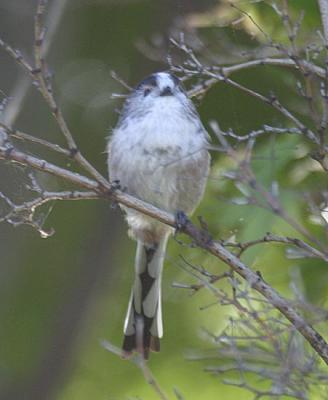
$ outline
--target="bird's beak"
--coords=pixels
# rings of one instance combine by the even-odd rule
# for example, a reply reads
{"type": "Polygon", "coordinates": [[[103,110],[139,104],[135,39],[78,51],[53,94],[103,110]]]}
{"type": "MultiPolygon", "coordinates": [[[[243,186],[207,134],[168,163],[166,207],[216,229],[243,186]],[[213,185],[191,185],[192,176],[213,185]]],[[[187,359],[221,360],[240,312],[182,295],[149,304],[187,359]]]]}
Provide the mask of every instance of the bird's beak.
{"type": "Polygon", "coordinates": [[[172,96],[173,94],[172,90],[170,86],[167,86],[161,91],[160,96],[172,96]]]}

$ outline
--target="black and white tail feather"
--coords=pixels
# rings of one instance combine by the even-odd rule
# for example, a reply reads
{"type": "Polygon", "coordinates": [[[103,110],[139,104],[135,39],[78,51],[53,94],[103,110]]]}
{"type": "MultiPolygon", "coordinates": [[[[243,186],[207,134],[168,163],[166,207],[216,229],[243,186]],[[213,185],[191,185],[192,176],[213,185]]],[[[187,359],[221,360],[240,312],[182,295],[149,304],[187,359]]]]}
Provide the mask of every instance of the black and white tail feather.
{"type": "Polygon", "coordinates": [[[138,240],[135,264],[135,276],[124,326],[124,339],[122,347],[125,354],[129,355],[135,350],[143,354],[144,358],[148,359],[150,350],[156,352],[160,351],[160,339],[163,334],[161,295],[161,279],[167,241],[167,237],[164,237],[160,242],[150,246],[138,240]]]}

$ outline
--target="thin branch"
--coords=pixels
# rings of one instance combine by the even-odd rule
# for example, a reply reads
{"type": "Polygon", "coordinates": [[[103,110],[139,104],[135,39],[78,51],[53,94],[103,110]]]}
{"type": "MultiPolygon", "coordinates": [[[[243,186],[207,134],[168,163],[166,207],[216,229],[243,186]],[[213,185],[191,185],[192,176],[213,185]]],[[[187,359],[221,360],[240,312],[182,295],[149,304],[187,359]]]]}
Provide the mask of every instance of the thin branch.
{"type": "Polygon", "coordinates": [[[35,60],[35,68],[32,68],[30,64],[25,60],[19,51],[14,49],[10,46],[0,39],[0,46],[20,65],[27,71],[32,78],[32,80],[38,83],[37,87],[46,101],[52,113],[55,118],[60,129],[67,141],[71,155],[85,170],[99,182],[106,186],[106,180],[82,155],[78,149],[74,139],[67,125],[62,113],[57,104],[53,95],[53,90],[50,78],[45,65],[45,62],[42,55],[42,47],[44,40],[45,30],[42,24],[47,0],[39,0],[35,21],[34,31],[35,33],[34,56],[35,60]]]}
{"type": "Polygon", "coordinates": [[[104,185],[106,184],[106,180],[84,157],[80,152],[72,135],[68,127],[61,111],[54,98],[52,85],[42,53],[42,47],[45,35],[45,30],[43,26],[43,18],[47,2],[46,0],[39,0],[35,18],[34,33],[35,37],[34,48],[35,68],[34,75],[37,80],[39,85],[39,89],[50,109],[57,122],[58,125],[66,140],[72,156],[85,170],[99,182],[104,185]]]}
{"type": "Polygon", "coordinates": [[[44,239],[54,234],[54,230],[47,231],[42,228],[45,220],[35,216],[36,210],[43,205],[50,202],[57,201],[75,200],[98,199],[99,197],[96,192],[70,191],[53,192],[40,190],[38,192],[40,196],[30,201],[26,201],[23,203],[17,205],[1,192],[0,193],[0,197],[7,205],[9,209],[4,215],[0,215],[0,222],[7,222],[16,227],[22,225],[29,225],[36,229],[44,239]]]}
{"type": "Polygon", "coordinates": [[[33,69],[29,63],[24,59],[20,51],[16,49],[15,49],[5,42],[0,38],[0,47],[3,48],[6,53],[11,57],[27,72],[28,72],[31,77],[34,78],[33,69]]]}
{"type": "Polygon", "coordinates": [[[281,105],[277,98],[273,95],[269,98],[242,85],[228,78],[227,79],[223,78],[217,78],[220,79],[234,87],[235,87],[260,100],[276,109],[288,119],[292,121],[297,127],[299,129],[304,133],[306,137],[316,144],[319,144],[319,141],[315,134],[308,128],[298,119],[285,107],[281,105]]]}
{"type": "MultiPolygon", "coordinates": [[[[298,129],[310,140],[319,146],[320,142],[316,135],[297,118],[285,107],[284,107],[274,95],[267,97],[253,90],[248,88],[241,84],[236,82],[231,79],[224,73],[224,69],[220,68],[218,73],[212,71],[212,69],[210,70],[205,67],[201,67],[202,75],[211,77],[211,85],[215,83],[214,81],[221,81],[234,87],[244,92],[273,107],[288,119],[293,122],[298,129]]],[[[200,75],[199,69],[193,70],[195,71],[187,70],[183,67],[181,67],[176,70],[192,75],[200,75]]],[[[198,91],[197,94],[202,93],[208,89],[207,83],[205,83],[209,81],[205,81],[201,86],[201,91],[198,91]]],[[[195,92],[189,91],[188,94],[189,96],[193,96],[195,92]]]]}
{"type": "MultiPolygon", "coordinates": [[[[147,362],[141,354],[136,354],[128,359],[139,368],[142,372],[146,381],[154,390],[158,396],[159,399],[164,400],[168,400],[168,398],[161,387],[148,366],[147,362]]],[[[118,348],[111,343],[103,339],[101,342],[102,347],[112,353],[124,359],[124,355],[121,349],[118,348]]]]}
{"type": "MultiPolygon", "coordinates": [[[[97,192],[99,185],[96,181],[79,174],[63,168],[46,161],[25,153],[17,150],[13,146],[8,146],[0,145],[0,159],[14,161],[22,165],[27,166],[40,171],[45,172],[64,179],[81,187],[90,190],[94,190],[97,192]]],[[[107,188],[106,186],[107,191],[111,189],[110,185],[106,182],[107,188]]]]}
{"type": "MultiPolygon", "coordinates": [[[[17,81],[10,95],[11,100],[5,111],[1,116],[4,122],[8,125],[13,125],[21,109],[21,105],[22,105],[31,85],[31,80],[27,76],[23,76],[22,78],[17,81]]],[[[44,54],[47,54],[51,46],[54,37],[57,31],[58,26],[61,20],[66,4],[68,0],[62,0],[60,1],[52,2],[47,18],[47,26],[48,24],[47,36],[44,45],[44,54]]],[[[34,76],[32,80],[34,80],[34,76]]]]}
{"type": "Polygon", "coordinates": [[[293,134],[302,135],[303,133],[300,129],[296,128],[285,128],[275,127],[267,125],[264,125],[262,129],[255,130],[250,132],[250,133],[243,135],[239,135],[235,133],[230,129],[229,130],[225,132],[221,131],[221,135],[234,139],[238,142],[243,142],[251,140],[263,135],[274,134],[280,135],[285,134],[293,134]]]}
{"type": "Polygon", "coordinates": [[[259,183],[250,165],[252,149],[254,145],[254,140],[250,140],[246,148],[246,152],[244,157],[240,162],[240,155],[232,147],[228,142],[222,132],[215,120],[211,122],[211,127],[219,140],[223,148],[226,152],[238,165],[237,172],[234,179],[241,183],[247,184],[249,188],[253,192],[261,195],[263,200],[259,202],[256,196],[250,197],[248,199],[252,204],[256,204],[263,208],[271,210],[274,214],[279,216],[286,221],[286,222],[310,241],[314,243],[320,248],[324,248],[323,244],[315,237],[303,226],[296,220],[289,216],[285,210],[281,205],[278,196],[272,192],[265,189],[261,183],[259,183]]]}
{"type": "MultiPolygon", "coordinates": [[[[224,305],[235,305],[240,312],[236,315],[230,317],[227,326],[219,336],[205,330],[202,331],[210,341],[214,348],[205,352],[203,351],[188,357],[191,360],[217,360],[219,365],[206,367],[205,370],[220,375],[238,371],[237,382],[258,396],[269,396],[271,391],[273,396],[288,394],[289,397],[307,399],[321,384],[324,391],[327,386],[328,379],[324,369],[316,355],[310,352],[294,327],[286,324],[281,318],[270,302],[265,299],[253,298],[250,292],[250,288],[234,279],[234,296],[228,296],[224,291],[220,303],[224,305]],[[258,385],[258,381],[253,379],[252,375],[258,378],[262,378],[266,384],[267,390],[258,385]],[[241,310],[238,303],[243,305],[241,310]]],[[[310,306],[298,292],[293,303],[296,309],[305,309],[310,306]]],[[[318,310],[308,309],[309,313],[317,318],[318,310]]],[[[223,383],[227,384],[236,383],[236,381],[224,379],[223,383]]],[[[296,282],[291,282],[294,294],[296,282]]],[[[207,270],[205,275],[201,272],[204,276],[211,275],[207,270]]],[[[236,374],[232,375],[236,380],[236,374]]],[[[321,322],[325,321],[321,317],[321,322]]],[[[222,285],[224,289],[226,285],[222,285]]]]}
{"type": "Polygon", "coordinates": [[[327,0],[318,0],[318,2],[320,10],[321,18],[324,34],[326,45],[328,44],[328,4],[327,0]]]}
{"type": "Polygon", "coordinates": [[[285,237],[274,235],[268,232],[264,237],[259,239],[245,242],[241,243],[236,243],[224,242],[223,245],[230,247],[236,247],[241,250],[237,253],[239,258],[245,251],[251,247],[256,245],[270,242],[274,242],[293,245],[301,249],[306,251],[309,255],[313,257],[322,259],[323,261],[328,262],[328,255],[316,249],[305,242],[297,238],[285,237]]]}
{"type": "Polygon", "coordinates": [[[56,144],[34,136],[15,129],[13,129],[4,124],[0,122],[0,128],[3,128],[8,135],[12,137],[23,141],[27,141],[33,143],[38,144],[51,150],[59,153],[64,155],[68,157],[71,157],[71,153],[69,150],[62,147],[57,144],[56,144]]]}
{"type": "MultiPolygon", "coordinates": [[[[297,63],[291,59],[283,58],[264,58],[262,59],[252,60],[242,63],[222,68],[223,72],[226,76],[244,69],[247,69],[262,65],[262,66],[266,65],[273,66],[289,67],[299,69],[297,63]]],[[[325,78],[325,72],[324,68],[322,68],[312,63],[303,60],[303,67],[305,67],[307,71],[312,73],[316,75],[321,78],[325,78]]]]}
{"type": "MultiPolygon", "coordinates": [[[[220,71],[223,75],[227,77],[236,72],[243,70],[266,65],[276,66],[299,69],[297,63],[291,59],[285,58],[265,58],[261,59],[253,60],[234,65],[223,67],[217,67],[216,69],[220,71]]],[[[206,80],[201,84],[195,85],[192,89],[188,91],[188,95],[191,97],[197,96],[203,93],[209,89],[215,84],[217,83],[217,79],[211,78],[206,80]]],[[[310,72],[316,75],[321,78],[325,78],[325,69],[307,61],[303,61],[303,66],[310,72]]],[[[180,71],[178,68],[178,72],[180,71]]]]}
{"type": "Polygon", "coordinates": [[[133,208],[170,226],[175,227],[175,218],[170,214],[156,207],[146,203],[126,193],[120,191],[113,185],[106,181],[106,185],[103,185],[98,182],[78,173],[74,172],[33,156],[17,150],[11,145],[7,146],[0,143],[0,159],[13,161],[25,166],[47,173],[67,181],[84,189],[94,191],[100,196],[98,197],[116,201],[130,208],[133,208]]]}
{"type": "Polygon", "coordinates": [[[125,88],[129,92],[133,90],[133,88],[124,81],[115,71],[111,71],[111,77],[125,88]]]}

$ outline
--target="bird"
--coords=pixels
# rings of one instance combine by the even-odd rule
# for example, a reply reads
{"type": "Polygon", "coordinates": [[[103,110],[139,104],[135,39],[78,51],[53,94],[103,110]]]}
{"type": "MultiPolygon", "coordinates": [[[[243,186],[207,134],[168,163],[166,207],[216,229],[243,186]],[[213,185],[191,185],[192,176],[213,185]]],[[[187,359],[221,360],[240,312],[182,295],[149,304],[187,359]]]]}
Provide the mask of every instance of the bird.
{"type": "MultiPolygon", "coordinates": [[[[153,73],[144,79],[131,91],[124,104],[117,124],[108,140],[107,146],[109,179],[127,193],[166,211],[177,215],[182,212],[187,216],[191,216],[203,196],[210,168],[209,136],[201,121],[194,105],[187,95],[178,77],[167,71],[153,73]]],[[[135,275],[124,325],[124,338],[122,346],[122,353],[126,359],[135,352],[141,353],[144,359],[148,359],[150,351],[160,352],[160,340],[163,334],[161,288],[162,273],[168,239],[175,229],[128,207],[121,205],[126,217],[130,236],[137,241],[135,261],[135,275]]]]}

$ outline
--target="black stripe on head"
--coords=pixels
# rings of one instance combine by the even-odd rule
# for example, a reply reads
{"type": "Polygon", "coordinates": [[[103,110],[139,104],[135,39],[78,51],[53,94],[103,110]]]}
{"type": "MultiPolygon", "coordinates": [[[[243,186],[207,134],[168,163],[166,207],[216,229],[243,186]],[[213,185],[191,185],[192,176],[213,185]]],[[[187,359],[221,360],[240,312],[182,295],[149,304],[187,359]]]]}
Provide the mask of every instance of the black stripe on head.
{"type": "Polygon", "coordinates": [[[147,77],[138,84],[136,88],[138,90],[148,86],[154,87],[158,86],[157,85],[156,75],[154,74],[151,75],[147,77]]]}
{"type": "Polygon", "coordinates": [[[180,86],[180,79],[178,77],[171,73],[169,73],[175,85],[176,86],[180,86]]]}
{"type": "Polygon", "coordinates": [[[170,72],[167,73],[170,75],[170,76],[175,86],[176,87],[180,89],[183,93],[186,93],[185,87],[184,87],[183,83],[177,76],[170,72]]]}

